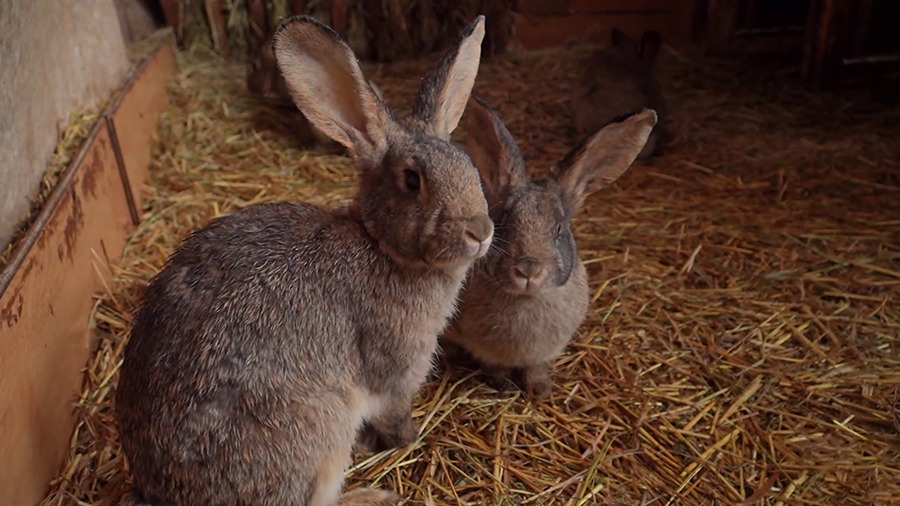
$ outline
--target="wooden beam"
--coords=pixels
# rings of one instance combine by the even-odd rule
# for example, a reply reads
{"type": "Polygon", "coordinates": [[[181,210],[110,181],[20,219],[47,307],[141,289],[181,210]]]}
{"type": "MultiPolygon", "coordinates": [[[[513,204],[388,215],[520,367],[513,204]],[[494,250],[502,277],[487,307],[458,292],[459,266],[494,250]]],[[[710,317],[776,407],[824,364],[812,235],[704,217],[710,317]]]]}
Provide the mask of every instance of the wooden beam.
{"type": "Polygon", "coordinates": [[[533,50],[549,47],[564,45],[573,38],[582,42],[595,43],[603,43],[608,40],[610,28],[617,27],[633,37],[638,37],[646,30],[657,30],[665,43],[674,42],[679,43],[678,38],[687,36],[679,27],[672,23],[672,17],[665,13],[635,13],[611,15],[600,14],[594,15],[562,16],[526,16],[514,13],[516,37],[518,43],[524,50],[533,50]]]}
{"type": "Polygon", "coordinates": [[[302,15],[307,14],[306,0],[290,0],[288,5],[289,9],[289,13],[292,15],[302,15]]]}
{"type": "Polygon", "coordinates": [[[739,0],[708,0],[707,7],[707,34],[705,42],[706,51],[710,54],[717,55],[727,54],[730,50],[732,37],[736,28],[737,16],[739,9],[739,0]]]}
{"type": "Polygon", "coordinates": [[[332,28],[342,37],[346,37],[347,33],[347,22],[348,6],[346,0],[332,0],[330,14],[332,28]]]}
{"type": "Polygon", "coordinates": [[[178,44],[182,44],[183,38],[183,26],[181,22],[181,17],[180,4],[179,0],[160,0],[160,4],[162,8],[168,25],[173,28],[178,44]]]}
{"type": "Polygon", "coordinates": [[[222,4],[222,0],[205,0],[205,8],[209,24],[211,28],[211,32],[214,45],[220,54],[224,56],[229,53],[229,47],[227,37],[227,32],[222,4]]]}
{"type": "Polygon", "coordinates": [[[262,48],[269,33],[269,28],[265,4],[263,0],[247,0],[247,7],[250,20],[250,24],[248,36],[248,43],[251,57],[257,56],[262,48]]]}

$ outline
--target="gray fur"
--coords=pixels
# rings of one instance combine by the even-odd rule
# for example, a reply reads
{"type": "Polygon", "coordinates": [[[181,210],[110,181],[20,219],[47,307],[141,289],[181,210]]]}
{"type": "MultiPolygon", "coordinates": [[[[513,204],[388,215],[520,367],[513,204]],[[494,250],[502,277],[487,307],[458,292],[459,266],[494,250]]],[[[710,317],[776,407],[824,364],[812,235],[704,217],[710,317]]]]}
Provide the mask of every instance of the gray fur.
{"type": "Polygon", "coordinates": [[[658,114],[659,122],[637,159],[641,160],[651,157],[658,149],[667,135],[664,125],[668,115],[667,105],[655,74],[656,61],[660,46],[660,39],[658,33],[650,31],[644,33],[639,42],[633,41],[619,29],[613,28],[610,45],[594,52],[582,66],[582,73],[572,91],[572,113],[574,130],[578,136],[586,136],[620,115],[644,108],[652,109],[658,114]]]}
{"type": "Polygon", "coordinates": [[[568,223],[577,214],[586,196],[614,182],[631,164],[645,144],[657,120],[653,110],[643,110],[617,119],[575,145],[546,176],[533,180],[529,176],[515,140],[497,115],[480,99],[472,96],[468,110],[468,148],[481,174],[495,228],[495,239],[490,252],[472,271],[460,298],[458,311],[443,337],[446,348],[461,347],[479,362],[495,387],[515,373],[521,376],[518,382],[535,398],[544,398],[551,392],[550,365],[565,348],[582,322],[589,307],[588,278],[568,223]]]}
{"type": "MultiPolygon", "coordinates": [[[[360,173],[358,193],[349,208],[329,211],[307,204],[259,204],[217,219],[185,240],[148,287],[134,321],[121,370],[115,407],[123,446],[137,488],[131,501],[146,506],[386,506],[397,499],[390,493],[369,488],[340,494],[356,436],[364,424],[384,447],[402,446],[415,440],[418,430],[411,416],[411,400],[431,370],[438,337],[452,314],[458,292],[472,263],[486,253],[494,233],[476,171],[464,150],[424,132],[422,127],[398,123],[367,84],[351,51],[332,30],[308,17],[288,19],[275,34],[275,53],[296,103],[316,127],[342,142],[355,154],[360,173]],[[418,190],[410,185],[410,172],[417,176],[418,190]]],[[[455,79],[454,69],[438,65],[429,84],[455,79]]],[[[445,100],[466,101],[470,90],[461,89],[445,100]]],[[[479,60],[479,52],[469,51],[463,58],[479,60]]],[[[421,94],[436,93],[431,84],[422,87],[421,94]]]]}

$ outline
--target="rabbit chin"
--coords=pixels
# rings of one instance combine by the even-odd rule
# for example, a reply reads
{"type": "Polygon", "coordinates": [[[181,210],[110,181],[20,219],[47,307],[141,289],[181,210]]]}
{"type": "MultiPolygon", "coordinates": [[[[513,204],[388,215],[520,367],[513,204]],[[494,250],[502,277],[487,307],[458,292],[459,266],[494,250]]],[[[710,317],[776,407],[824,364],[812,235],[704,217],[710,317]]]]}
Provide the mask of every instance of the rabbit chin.
{"type": "Polygon", "coordinates": [[[471,245],[458,245],[454,247],[447,247],[431,252],[426,252],[422,257],[405,255],[382,241],[380,249],[391,257],[396,263],[407,267],[437,269],[458,275],[467,271],[478,260],[484,257],[489,249],[489,244],[471,245]]]}
{"type": "Polygon", "coordinates": [[[504,292],[510,295],[525,297],[533,297],[538,295],[544,291],[547,287],[542,284],[534,284],[528,283],[526,284],[514,279],[507,279],[501,289],[504,292]]]}

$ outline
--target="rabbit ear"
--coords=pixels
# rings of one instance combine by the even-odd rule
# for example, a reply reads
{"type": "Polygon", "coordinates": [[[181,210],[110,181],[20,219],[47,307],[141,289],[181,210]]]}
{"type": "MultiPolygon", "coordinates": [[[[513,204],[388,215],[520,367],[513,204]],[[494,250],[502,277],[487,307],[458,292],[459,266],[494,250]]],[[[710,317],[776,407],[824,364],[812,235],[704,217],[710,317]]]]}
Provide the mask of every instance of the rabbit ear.
{"type": "Polygon", "coordinates": [[[623,48],[627,49],[636,47],[635,42],[624,32],[620,28],[613,27],[611,30],[611,40],[612,46],[619,48],[623,48]]]}
{"type": "Polygon", "coordinates": [[[500,201],[509,189],[526,184],[530,180],[521,151],[510,132],[494,111],[480,98],[473,95],[469,101],[467,128],[467,147],[474,164],[480,173],[485,185],[486,196],[490,205],[500,201]]]}
{"type": "Polygon", "coordinates": [[[643,109],[634,113],[617,118],[580,142],[565,155],[552,172],[559,183],[563,199],[571,216],[580,209],[586,196],[609,185],[618,179],[631,165],[646,143],[651,132],[657,121],[657,114],[652,109],[643,109]]]}
{"type": "Polygon", "coordinates": [[[641,57],[648,62],[653,62],[658,55],[661,44],[661,38],[658,32],[654,31],[646,31],[642,36],[640,42],[640,48],[639,52],[641,57]]]}
{"type": "Polygon", "coordinates": [[[482,42],[485,32],[483,15],[479,15],[473,22],[462,31],[461,40],[455,48],[445,53],[436,66],[423,77],[422,84],[413,107],[413,116],[429,134],[447,139],[457,127],[474,84],[480,61],[482,42]]]}
{"type": "Polygon", "coordinates": [[[310,17],[299,16],[286,19],[274,34],[274,51],[278,65],[284,77],[296,105],[315,127],[332,139],[345,146],[352,155],[376,160],[386,151],[389,114],[372,90],[358,65],[355,55],[333,30],[310,17]]]}

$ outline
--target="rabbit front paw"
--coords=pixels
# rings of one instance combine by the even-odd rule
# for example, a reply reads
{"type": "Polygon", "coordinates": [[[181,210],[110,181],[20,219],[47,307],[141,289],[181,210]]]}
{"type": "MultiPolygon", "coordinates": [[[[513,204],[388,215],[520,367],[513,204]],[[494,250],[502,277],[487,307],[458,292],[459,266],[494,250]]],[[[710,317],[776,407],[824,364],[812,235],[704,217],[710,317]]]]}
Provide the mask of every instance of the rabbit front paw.
{"type": "Polygon", "coordinates": [[[358,447],[365,453],[376,453],[405,446],[413,442],[417,439],[419,431],[411,416],[410,412],[404,416],[395,418],[389,421],[372,421],[365,426],[359,438],[358,447]]]}
{"type": "Polygon", "coordinates": [[[513,378],[513,370],[505,367],[488,365],[482,365],[481,371],[484,383],[499,392],[507,392],[515,390],[518,388],[513,378]]]}
{"type": "Polygon", "coordinates": [[[530,398],[534,400],[543,400],[548,399],[552,389],[552,384],[549,364],[540,364],[540,365],[523,368],[521,372],[521,379],[524,389],[530,398]]]}
{"type": "Polygon", "coordinates": [[[397,448],[405,446],[412,443],[417,439],[419,432],[418,427],[411,417],[411,413],[407,413],[406,415],[383,425],[379,431],[379,441],[387,448],[397,448]]]}

